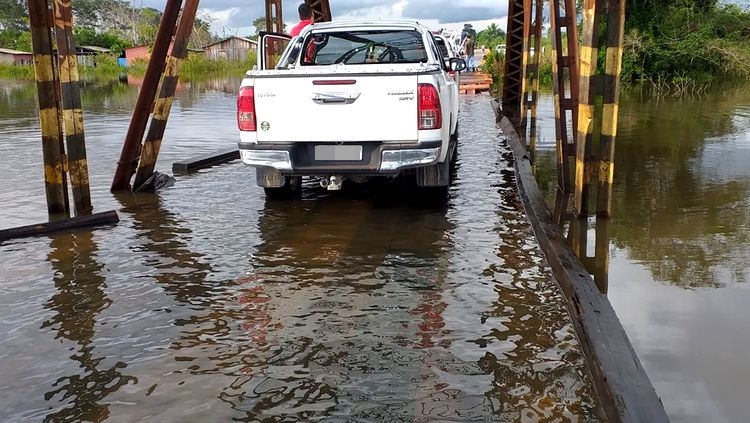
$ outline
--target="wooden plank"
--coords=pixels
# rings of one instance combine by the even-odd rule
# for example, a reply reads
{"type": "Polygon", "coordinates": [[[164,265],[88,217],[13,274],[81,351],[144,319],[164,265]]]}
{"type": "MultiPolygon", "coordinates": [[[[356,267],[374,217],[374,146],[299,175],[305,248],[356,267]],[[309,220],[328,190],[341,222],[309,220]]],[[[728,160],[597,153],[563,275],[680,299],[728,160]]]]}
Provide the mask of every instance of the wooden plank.
{"type": "Polygon", "coordinates": [[[218,151],[204,155],[196,157],[183,161],[173,163],[172,168],[173,174],[186,174],[205,168],[220,164],[223,164],[240,158],[239,150],[236,147],[231,149],[218,151]]]}
{"type": "Polygon", "coordinates": [[[599,292],[592,278],[568,244],[559,225],[555,221],[538,187],[524,146],[510,119],[498,116],[500,120],[499,125],[512,149],[519,193],[538,241],[551,268],[554,278],[563,294],[602,407],[608,420],[612,422],[633,422],[656,423],[669,421],[661,401],[649,379],[607,297],[599,292]]]}
{"type": "Polygon", "coordinates": [[[9,229],[0,230],[0,242],[11,239],[48,234],[71,229],[96,226],[100,225],[113,224],[119,222],[119,217],[115,211],[108,211],[106,212],[88,215],[84,215],[69,219],[59,221],[55,221],[9,229]]]}

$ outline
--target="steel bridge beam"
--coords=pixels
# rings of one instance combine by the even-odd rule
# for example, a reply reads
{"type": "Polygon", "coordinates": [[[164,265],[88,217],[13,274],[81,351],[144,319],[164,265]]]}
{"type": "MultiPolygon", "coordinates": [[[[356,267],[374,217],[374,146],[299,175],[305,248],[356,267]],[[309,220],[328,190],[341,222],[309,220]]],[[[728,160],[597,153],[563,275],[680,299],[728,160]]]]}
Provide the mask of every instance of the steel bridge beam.
{"type": "Polygon", "coordinates": [[[540,49],[541,43],[541,36],[543,16],[542,8],[543,4],[543,0],[524,0],[524,25],[529,30],[524,30],[523,71],[524,78],[522,85],[521,118],[520,125],[526,139],[527,136],[526,131],[530,129],[532,133],[528,134],[532,139],[532,143],[535,138],[537,110],[537,103],[539,87],[539,66],[541,53],[540,49]]]}
{"type": "Polygon", "coordinates": [[[509,0],[508,17],[506,36],[506,48],[503,83],[502,106],[503,114],[511,120],[516,126],[520,123],[524,73],[524,61],[525,43],[529,29],[525,22],[524,4],[526,0],[509,0]]]}
{"type": "Polygon", "coordinates": [[[140,152],[141,144],[150,116],[171,40],[178,19],[182,0],[168,0],[162,18],[146,71],[143,83],[136,102],[130,125],[126,134],[125,140],[111,188],[112,192],[130,189],[130,181],[135,171],[140,152]]]}
{"type": "Polygon", "coordinates": [[[314,22],[324,22],[331,21],[332,18],[331,13],[329,2],[328,0],[304,0],[313,10],[313,14],[314,22]]]}
{"type": "Polygon", "coordinates": [[[176,33],[174,37],[171,53],[168,58],[163,73],[158,97],[155,103],[153,113],[147,134],[140,151],[140,157],[133,185],[134,190],[141,191],[151,189],[153,183],[148,183],[153,175],[162,142],[165,132],[171,108],[179,79],[179,73],[182,63],[186,59],[188,52],[188,42],[193,29],[195,18],[200,0],[186,0],[182,11],[176,33]]]}
{"type": "Polygon", "coordinates": [[[282,11],[282,0],[266,0],[265,5],[266,31],[274,33],[284,33],[284,27],[282,11]]]}
{"type": "Polygon", "coordinates": [[[596,214],[603,217],[611,216],[611,196],[614,173],[614,150],[617,126],[619,95],[619,83],[622,64],[622,51],[625,10],[625,0],[585,0],[584,7],[583,33],[580,54],[580,84],[576,150],[576,160],[574,201],[573,208],[579,216],[589,215],[591,197],[595,196],[596,214]],[[600,50],[604,53],[604,63],[599,63],[598,59],[600,50]]]}
{"type": "Polygon", "coordinates": [[[558,185],[560,190],[566,194],[571,193],[572,189],[571,178],[576,153],[575,146],[578,121],[579,81],[578,62],[579,58],[578,45],[577,13],[575,0],[550,0],[550,31],[553,53],[553,83],[554,97],[555,127],[557,150],[558,185]],[[572,124],[569,132],[568,123],[572,124]]]}

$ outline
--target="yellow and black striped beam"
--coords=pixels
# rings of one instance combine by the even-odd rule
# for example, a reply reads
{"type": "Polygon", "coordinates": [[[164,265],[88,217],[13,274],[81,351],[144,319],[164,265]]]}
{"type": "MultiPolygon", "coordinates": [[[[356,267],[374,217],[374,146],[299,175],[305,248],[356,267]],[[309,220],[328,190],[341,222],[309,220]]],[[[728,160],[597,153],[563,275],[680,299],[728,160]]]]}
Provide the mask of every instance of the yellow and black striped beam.
{"type": "Polygon", "coordinates": [[[167,63],[163,75],[159,94],[155,104],[148,131],[140,152],[140,157],[133,185],[134,190],[142,190],[143,186],[152,175],[157,161],[179,78],[180,68],[188,53],[188,44],[200,0],[186,0],[174,39],[171,55],[167,59],[167,63]]]}
{"type": "Polygon", "coordinates": [[[84,131],[83,118],[75,42],[73,31],[73,17],[71,1],[67,0],[53,0],[54,27],[58,53],[58,60],[60,71],[60,85],[63,109],[63,118],[67,150],[67,166],[75,208],[75,215],[91,215],[92,209],[84,131]]]}
{"type": "Polygon", "coordinates": [[[313,9],[314,22],[324,22],[331,21],[332,17],[329,2],[328,0],[305,0],[308,5],[313,9]]]}
{"type": "Polygon", "coordinates": [[[132,117],[125,139],[111,187],[112,192],[130,189],[130,180],[135,170],[139,157],[139,151],[156,96],[171,41],[181,8],[182,0],[167,0],[160,24],[140,91],[134,109],[132,117]]]}
{"type": "Polygon", "coordinates": [[[614,172],[614,152],[617,124],[619,96],[619,82],[621,69],[625,6],[624,0],[586,0],[584,4],[584,19],[582,43],[580,53],[580,83],[574,200],[574,208],[577,214],[584,216],[589,215],[591,187],[597,184],[596,212],[598,216],[606,217],[611,215],[611,195],[614,172]],[[599,66],[597,59],[600,48],[606,49],[604,66],[599,66]],[[606,26],[606,36],[604,40],[599,39],[600,34],[604,34],[602,26],[606,26]],[[603,69],[603,74],[596,70],[603,69]]]}
{"type": "Polygon", "coordinates": [[[577,127],[579,80],[578,67],[578,36],[576,4],[574,0],[550,0],[550,19],[553,55],[553,82],[558,181],[559,188],[566,194],[571,193],[572,181],[572,170],[576,154],[575,147],[577,127]],[[568,117],[571,121],[571,131],[568,130],[568,117]]]}
{"type": "Polygon", "coordinates": [[[59,80],[53,56],[51,31],[50,10],[47,0],[27,0],[29,13],[37,90],[38,94],[40,121],[44,166],[45,190],[49,215],[69,214],[69,209],[67,190],[66,172],[59,95],[59,80]]]}

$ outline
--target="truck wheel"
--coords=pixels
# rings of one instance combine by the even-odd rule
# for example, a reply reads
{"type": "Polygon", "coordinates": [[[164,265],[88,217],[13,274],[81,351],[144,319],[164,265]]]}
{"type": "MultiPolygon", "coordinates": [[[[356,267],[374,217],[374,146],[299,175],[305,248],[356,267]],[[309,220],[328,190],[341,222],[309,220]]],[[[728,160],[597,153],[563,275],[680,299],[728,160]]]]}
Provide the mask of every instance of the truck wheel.
{"type": "Polygon", "coordinates": [[[301,195],[302,177],[293,177],[287,176],[284,185],[281,187],[263,187],[266,198],[273,200],[287,200],[297,198],[301,195]]]}

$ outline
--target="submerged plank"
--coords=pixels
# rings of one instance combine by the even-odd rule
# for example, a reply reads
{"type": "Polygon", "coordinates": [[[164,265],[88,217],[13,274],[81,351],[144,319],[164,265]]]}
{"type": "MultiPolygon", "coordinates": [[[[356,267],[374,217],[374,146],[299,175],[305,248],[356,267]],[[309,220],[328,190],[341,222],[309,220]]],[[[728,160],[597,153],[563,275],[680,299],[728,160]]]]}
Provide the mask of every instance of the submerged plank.
{"type": "Polygon", "coordinates": [[[0,242],[10,239],[33,236],[48,234],[60,231],[78,228],[109,224],[113,224],[119,222],[119,217],[115,211],[108,211],[101,213],[87,215],[59,221],[55,221],[9,229],[0,230],[0,242]]]}
{"type": "Polygon", "coordinates": [[[235,146],[235,148],[218,151],[195,157],[182,161],[173,163],[172,168],[173,174],[186,174],[205,168],[229,162],[240,158],[239,150],[235,146]]]}

